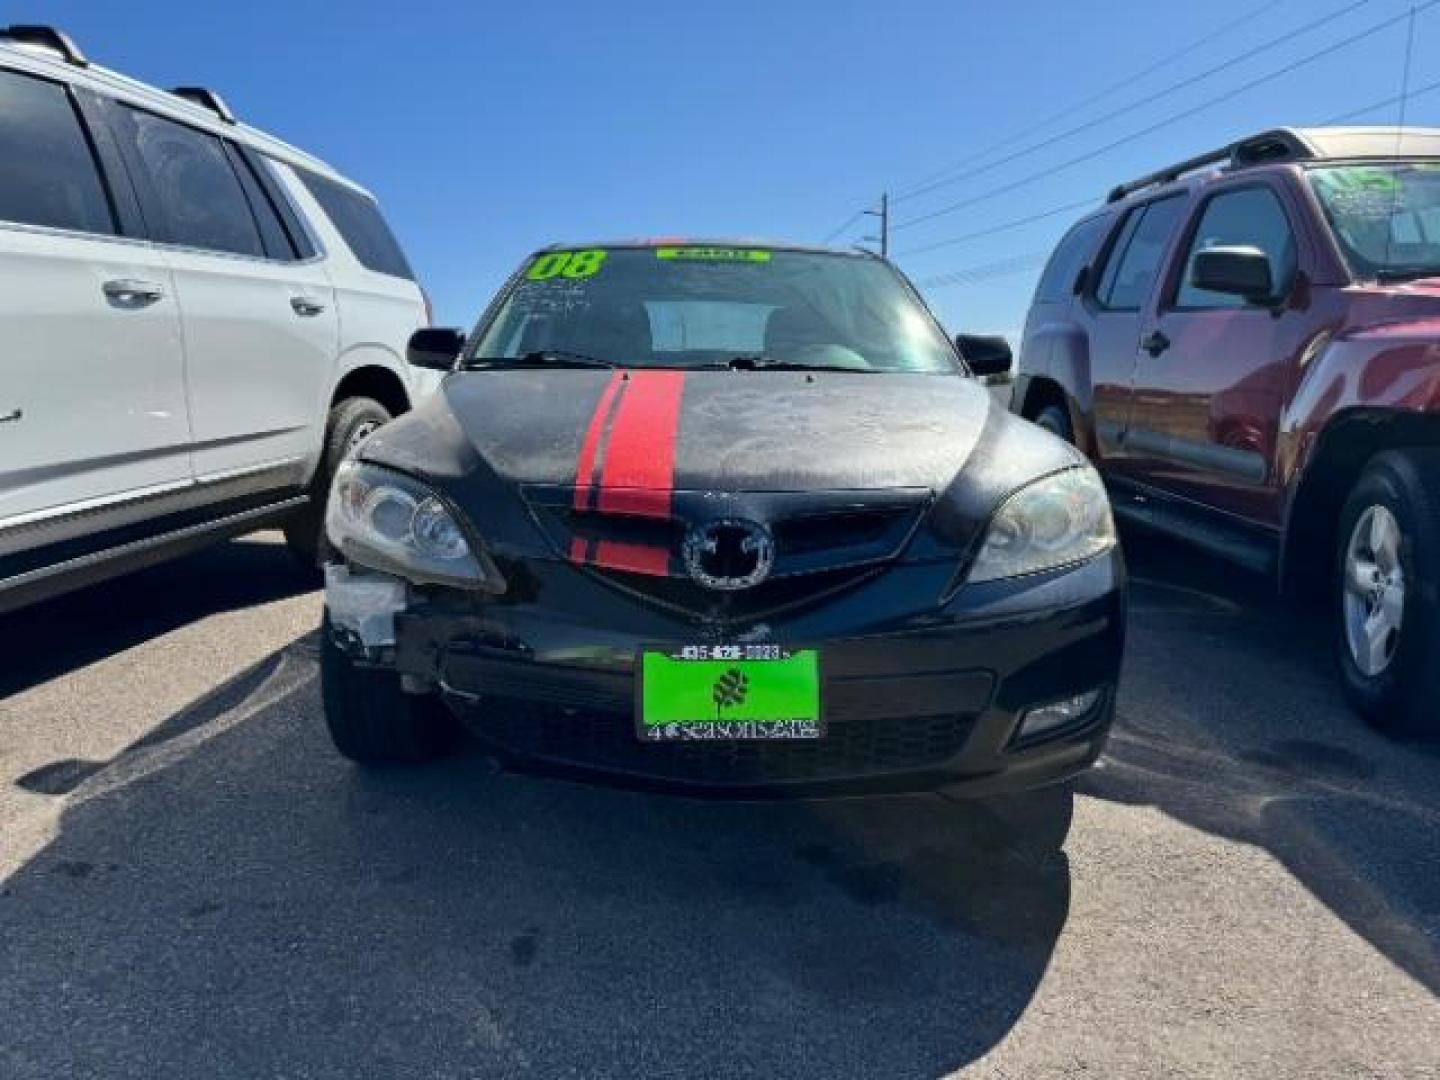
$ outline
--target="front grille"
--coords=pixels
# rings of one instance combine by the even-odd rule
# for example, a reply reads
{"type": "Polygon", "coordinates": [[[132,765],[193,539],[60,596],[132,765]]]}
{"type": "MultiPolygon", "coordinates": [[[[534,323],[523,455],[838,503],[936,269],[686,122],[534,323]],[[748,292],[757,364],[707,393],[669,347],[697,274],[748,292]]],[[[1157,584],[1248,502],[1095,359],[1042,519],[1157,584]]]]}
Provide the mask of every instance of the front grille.
{"type": "Polygon", "coordinates": [[[704,588],[688,578],[653,576],[612,571],[596,571],[597,576],[611,585],[672,611],[718,621],[747,621],[793,611],[803,606],[821,602],[848,588],[874,576],[879,569],[861,566],[768,580],[748,589],[732,592],[716,592],[704,588]]]}
{"type": "Polygon", "coordinates": [[[931,499],[928,491],[913,489],[882,491],[749,492],[675,491],[669,497],[668,518],[577,508],[573,488],[531,484],[524,489],[524,496],[557,555],[572,561],[611,586],[681,613],[712,619],[753,619],[818,601],[867,578],[900,555],[917,528],[931,499]],[[681,558],[687,531],[726,519],[753,522],[770,532],[775,549],[769,578],[754,587],[731,591],[705,589],[691,580],[681,558]],[[626,553],[643,552],[646,558],[606,558],[607,547],[626,553]]]}
{"type": "Polygon", "coordinates": [[[637,777],[701,784],[738,785],[852,779],[923,770],[940,766],[959,753],[972,727],[973,717],[953,714],[902,718],[831,719],[823,739],[800,742],[711,742],[650,744],[639,741],[630,715],[610,712],[570,712],[547,706],[496,700],[467,711],[467,723],[483,739],[510,754],[547,763],[609,770],[637,777]]]}

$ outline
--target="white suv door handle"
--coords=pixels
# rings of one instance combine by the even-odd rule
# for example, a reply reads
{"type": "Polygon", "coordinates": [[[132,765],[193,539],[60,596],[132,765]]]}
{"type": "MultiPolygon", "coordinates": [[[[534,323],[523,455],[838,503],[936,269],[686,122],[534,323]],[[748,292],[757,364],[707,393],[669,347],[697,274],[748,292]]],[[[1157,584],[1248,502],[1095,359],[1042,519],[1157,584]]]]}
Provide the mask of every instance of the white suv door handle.
{"type": "Polygon", "coordinates": [[[159,285],[138,279],[116,279],[104,282],[102,289],[105,296],[119,305],[127,307],[143,307],[154,303],[165,297],[164,289],[159,285]]]}
{"type": "Polygon", "coordinates": [[[290,299],[291,306],[296,315],[303,317],[313,317],[322,314],[325,310],[325,304],[302,296],[295,296],[290,299]]]}

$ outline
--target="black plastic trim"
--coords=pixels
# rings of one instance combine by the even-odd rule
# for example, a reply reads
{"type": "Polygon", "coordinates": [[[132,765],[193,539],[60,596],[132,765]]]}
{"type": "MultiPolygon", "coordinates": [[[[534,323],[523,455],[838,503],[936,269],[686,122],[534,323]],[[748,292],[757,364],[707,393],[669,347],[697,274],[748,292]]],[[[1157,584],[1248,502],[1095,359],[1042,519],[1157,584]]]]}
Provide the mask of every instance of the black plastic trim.
{"type": "Polygon", "coordinates": [[[1167,496],[1144,487],[1110,479],[1108,483],[1112,490],[1112,507],[1117,517],[1127,523],[1160,532],[1260,574],[1273,575],[1278,567],[1281,545],[1279,531],[1252,526],[1167,496]]]}
{"type": "Polygon", "coordinates": [[[264,155],[250,147],[237,142],[234,146],[269,199],[289,237],[299,259],[303,261],[314,257],[320,252],[299,212],[271,170],[264,155]]]}
{"type": "Polygon", "coordinates": [[[71,65],[83,68],[91,66],[88,58],[79,48],[68,34],[52,26],[33,24],[15,24],[0,30],[0,35],[25,44],[39,45],[57,52],[71,65]]]}
{"type": "Polygon", "coordinates": [[[230,512],[226,516],[193,523],[86,554],[28,573],[19,581],[0,580],[0,614],[135,570],[162,562],[226,539],[279,523],[302,508],[308,500],[305,495],[293,495],[288,498],[230,512]]]}
{"type": "Polygon", "coordinates": [[[212,112],[224,122],[233,125],[237,123],[235,115],[219,94],[205,87],[193,86],[174,87],[169,93],[190,103],[212,112]]]}
{"type": "Polygon", "coordinates": [[[113,100],[83,87],[71,86],[71,93],[87,132],[110,199],[117,226],[117,235],[135,239],[149,239],[148,230],[131,174],[115,135],[111,120],[110,109],[113,100]]]}
{"type": "Polygon", "coordinates": [[[1146,454],[1257,484],[1263,483],[1268,475],[1268,468],[1264,456],[1257,451],[1224,446],[1215,443],[1182,438],[1151,429],[1131,426],[1126,432],[1123,442],[1128,453],[1135,454],[1146,454]]]}
{"type": "MultiPolygon", "coordinates": [[[[294,497],[304,492],[296,488],[270,488],[236,494],[237,480],[218,485],[207,485],[185,488],[157,497],[151,503],[152,512],[141,518],[106,528],[103,524],[107,513],[114,518],[128,511],[133,518],[137,502],[129,502],[77,515],[68,515],[32,525],[18,526],[15,531],[37,532],[42,542],[0,558],[0,591],[4,590],[6,581],[45,568],[131,544],[294,497]],[[89,529],[75,536],[76,517],[92,522],[89,529]],[[45,543],[44,533],[48,528],[57,538],[45,543]]],[[[142,508],[146,500],[137,500],[142,508]]]]}

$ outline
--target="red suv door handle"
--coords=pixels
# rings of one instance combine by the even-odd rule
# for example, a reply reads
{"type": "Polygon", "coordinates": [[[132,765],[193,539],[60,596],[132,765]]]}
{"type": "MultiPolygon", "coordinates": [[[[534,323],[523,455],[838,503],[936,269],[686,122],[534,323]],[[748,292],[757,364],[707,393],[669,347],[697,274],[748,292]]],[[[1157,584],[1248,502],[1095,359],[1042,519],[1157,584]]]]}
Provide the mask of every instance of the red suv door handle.
{"type": "Polygon", "coordinates": [[[1155,330],[1141,342],[1141,346],[1152,358],[1157,357],[1169,348],[1171,341],[1162,331],[1155,330]]]}

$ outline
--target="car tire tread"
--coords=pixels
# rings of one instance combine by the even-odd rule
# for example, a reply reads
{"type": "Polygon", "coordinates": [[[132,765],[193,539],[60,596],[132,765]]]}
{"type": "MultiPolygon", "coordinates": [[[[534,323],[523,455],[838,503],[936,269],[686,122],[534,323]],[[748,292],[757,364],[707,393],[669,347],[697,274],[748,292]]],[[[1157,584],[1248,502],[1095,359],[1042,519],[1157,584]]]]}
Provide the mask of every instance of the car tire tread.
{"type": "Polygon", "coordinates": [[[350,760],[369,765],[420,763],[438,758],[453,748],[461,731],[458,721],[436,694],[410,694],[403,690],[399,674],[391,670],[356,665],[335,640],[327,618],[322,628],[320,668],[324,718],[331,738],[337,750],[350,760]]]}
{"type": "Polygon", "coordinates": [[[1372,459],[1352,488],[1341,512],[1332,567],[1332,611],[1336,654],[1347,700],[1377,729],[1396,734],[1432,736],[1440,732],[1440,665],[1434,661],[1440,654],[1440,486],[1440,449],[1412,449],[1383,452],[1372,459]],[[1361,515],[1372,505],[1384,505],[1396,516],[1401,532],[1400,561],[1407,585],[1397,652],[1388,667],[1375,677],[1365,675],[1350,657],[1343,620],[1344,567],[1350,536],[1361,515]]]}

